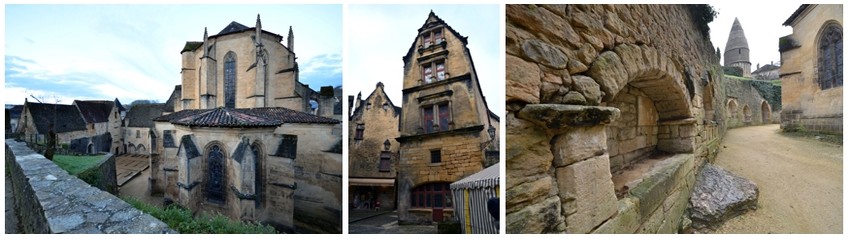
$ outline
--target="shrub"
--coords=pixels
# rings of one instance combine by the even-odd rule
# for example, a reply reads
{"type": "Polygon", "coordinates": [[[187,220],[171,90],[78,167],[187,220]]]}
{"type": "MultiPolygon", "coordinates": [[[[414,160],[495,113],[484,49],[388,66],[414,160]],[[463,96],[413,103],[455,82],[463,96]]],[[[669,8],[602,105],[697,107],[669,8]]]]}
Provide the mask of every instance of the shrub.
{"type": "Polygon", "coordinates": [[[160,208],[147,204],[135,198],[126,197],[122,199],[134,207],[164,222],[171,228],[182,234],[273,234],[278,233],[273,227],[256,223],[239,221],[230,219],[220,214],[211,215],[202,214],[196,218],[192,216],[192,211],[175,204],[160,208]]]}

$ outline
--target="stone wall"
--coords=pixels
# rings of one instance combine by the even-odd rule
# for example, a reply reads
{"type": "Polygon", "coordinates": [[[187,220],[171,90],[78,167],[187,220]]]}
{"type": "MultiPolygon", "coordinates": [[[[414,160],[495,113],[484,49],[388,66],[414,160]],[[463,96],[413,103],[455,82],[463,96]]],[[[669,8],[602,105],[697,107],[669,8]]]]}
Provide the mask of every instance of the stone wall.
{"type": "Polygon", "coordinates": [[[726,97],[719,79],[722,73],[714,48],[701,28],[706,28],[691,15],[701,10],[699,6],[685,5],[507,5],[506,10],[506,67],[507,143],[506,163],[507,179],[507,233],[670,233],[678,231],[692,183],[688,183],[702,164],[716,153],[719,140],[725,131],[725,122],[715,120],[717,115],[726,115],[723,101],[726,97]],[[622,169],[612,176],[612,169],[622,169]]]}
{"type": "Polygon", "coordinates": [[[810,5],[808,9],[798,16],[798,20],[792,23],[793,33],[780,39],[780,45],[784,42],[795,46],[781,52],[780,78],[782,82],[782,100],[781,127],[785,130],[803,130],[836,134],[843,134],[843,86],[821,89],[818,80],[818,44],[824,28],[829,24],[837,24],[843,27],[843,5],[825,5],[810,5]]]}
{"type": "Polygon", "coordinates": [[[98,234],[102,233],[119,234],[138,233],[142,234],[167,233],[177,233],[173,230],[168,228],[166,224],[151,216],[143,213],[120,199],[108,193],[93,187],[63,170],[50,161],[26,147],[23,143],[12,140],[6,140],[5,158],[7,167],[11,174],[10,178],[15,196],[15,208],[23,233],[71,233],[98,234]]]}
{"type": "Polygon", "coordinates": [[[115,160],[115,155],[108,153],[102,157],[99,163],[94,167],[80,173],[76,176],[89,184],[111,194],[116,195],[118,194],[118,190],[115,160]]]}
{"type": "Polygon", "coordinates": [[[733,78],[728,76],[721,79],[727,100],[726,110],[731,114],[725,116],[726,123],[728,128],[767,124],[778,122],[779,111],[781,110],[781,102],[779,102],[779,93],[781,87],[773,85],[767,82],[762,82],[751,80],[733,78]],[[767,95],[775,97],[767,98],[763,96],[772,93],[778,94],[767,95]],[[758,87],[766,88],[760,91],[758,87]],[[730,102],[734,99],[734,104],[730,102]],[[734,109],[734,113],[729,110],[734,109]]]}

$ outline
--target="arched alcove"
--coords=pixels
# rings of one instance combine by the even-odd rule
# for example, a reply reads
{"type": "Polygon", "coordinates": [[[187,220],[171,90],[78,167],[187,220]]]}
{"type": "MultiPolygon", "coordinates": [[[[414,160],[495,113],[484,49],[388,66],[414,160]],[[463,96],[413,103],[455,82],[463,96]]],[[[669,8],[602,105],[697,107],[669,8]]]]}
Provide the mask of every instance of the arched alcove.
{"type": "Polygon", "coordinates": [[[761,106],[762,122],[763,124],[767,124],[772,123],[770,117],[771,112],[769,104],[765,101],[762,101],[761,106]]]}

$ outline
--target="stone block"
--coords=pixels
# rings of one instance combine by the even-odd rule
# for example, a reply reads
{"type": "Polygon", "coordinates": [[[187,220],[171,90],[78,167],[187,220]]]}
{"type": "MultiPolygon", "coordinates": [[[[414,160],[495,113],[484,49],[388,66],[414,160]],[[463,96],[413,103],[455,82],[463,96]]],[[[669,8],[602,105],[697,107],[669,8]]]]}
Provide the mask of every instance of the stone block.
{"type": "Polygon", "coordinates": [[[520,101],[528,103],[539,103],[540,83],[540,72],[539,67],[535,64],[524,60],[518,57],[507,55],[506,58],[506,101],[520,101]]]}
{"type": "Polygon", "coordinates": [[[638,208],[639,201],[631,196],[618,200],[618,213],[613,217],[604,223],[591,233],[598,234],[630,234],[635,232],[641,224],[638,208]]]}
{"type": "Polygon", "coordinates": [[[747,179],[733,174],[719,167],[712,164],[706,164],[703,168],[698,177],[695,187],[690,196],[689,211],[694,228],[714,228],[729,219],[753,209],[757,208],[759,191],[757,186],[751,181],[747,179]]]}
{"type": "Polygon", "coordinates": [[[600,87],[592,78],[585,76],[581,75],[577,75],[572,77],[573,84],[572,89],[582,94],[587,101],[588,105],[594,106],[600,104],[602,99],[604,95],[600,89],[600,87]]]}
{"type": "Polygon", "coordinates": [[[588,76],[592,77],[600,86],[605,95],[603,98],[603,102],[611,101],[615,95],[625,86],[628,81],[628,74],[619,56],[615,53],[611,51],[607,51],[600,54],[594,62],[592,63],[588,72],[588,76]]]}
{"type": "Polygon", "coordinates": [[[599,156],[557,169],[556,174],[559,193],[564,211],[573,213],[565,215],[569,233],[588,233],[617,212],[618,206],[613,184],[611,180],[610,167],[607,154],[599,156]]]}
{"type": "Polygon", "coordinates": [[[517,113],[517,118],[528,120],[548,129],[559,130],[564,129],[570,126],[589,126],[593,125],[606,124],[610,123],[619,117],[620,113],[618,109],[610,107],[581,106],[569,105],[547,104],[532,104],[526,106],[517,113]]]}
{"type": "Polygon", "coordinates": [[[539,175],[546,174],[551,167],[553,157],[550,144],[551,139],[542,127],[525,120],[517,119],[512,113],[507,115],[507,131],[506,140],[511,143],[506,145],[506,167],[508,188],[526,181],[530,177],[536,179],[539,175]]]}
{"type": "Polygon", "coordinates": [[[522,45],[522,51],[525,58],[554,69],[566,69],[568,58],[560,49],[545,42],[537,40],[526,40],[522,45]]]}
{"type": "Polygon", "coordinates": [[[546,199],[539,203],[527,206],[516,212],[506,214],[506,229],[507,233],[532,233],[536,234],[545,233],[563,233],[566,229],[562,215],[560,214],[561,206],[558,197],[553,196],[546,199]]]}
{"type": "Polygon", "coordinates": [[[507,197],[506,207],[508,212],[518,211],[517,209],[525,207],[538,201],[548,196],[551,190],[554,186],[554,182],[550,176],[544,176],[537,180],[524,183],[507,189],[506,193],[507,197]]]}
{"type": "Polygon", "coordinates": [[[596,125],[598,126],[570,128],[563,134],[559,135],[554,138],[554,144],[552,148],[554,159],[554,166],[559,167],[566,166],[585,159],[605,154],[607,151],[607,144],[606,140],[605,127],[601,125],[596,125]]]}
{"type": "Polygon", "coordinates": [[[630,44],[620,44],[614,48],[614,50],[620,58],[628,74],[630,79],[634,79],[645,70],[644,58],[642,53],[640,47],[630,44]]]}

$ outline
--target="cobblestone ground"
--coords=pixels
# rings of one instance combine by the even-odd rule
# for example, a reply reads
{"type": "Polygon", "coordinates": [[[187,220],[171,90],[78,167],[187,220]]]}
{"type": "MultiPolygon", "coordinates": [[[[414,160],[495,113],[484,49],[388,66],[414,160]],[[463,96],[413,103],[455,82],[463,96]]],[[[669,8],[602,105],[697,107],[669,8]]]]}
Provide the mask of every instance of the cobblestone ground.
{"type": "Polygon", "coordinates": [[[739,128],[729,130],[722,143],[721,149],[716,159],[716,164],[736,174],[754,181],[759,187],[759,209],[729,220],[715,232],[720,233],[842,233],[843,219],[842,183],[843,165],[842,154],[843,146],[823,142],[806,138],[789,137],[779,133],[779,124],[739,128]]]}

